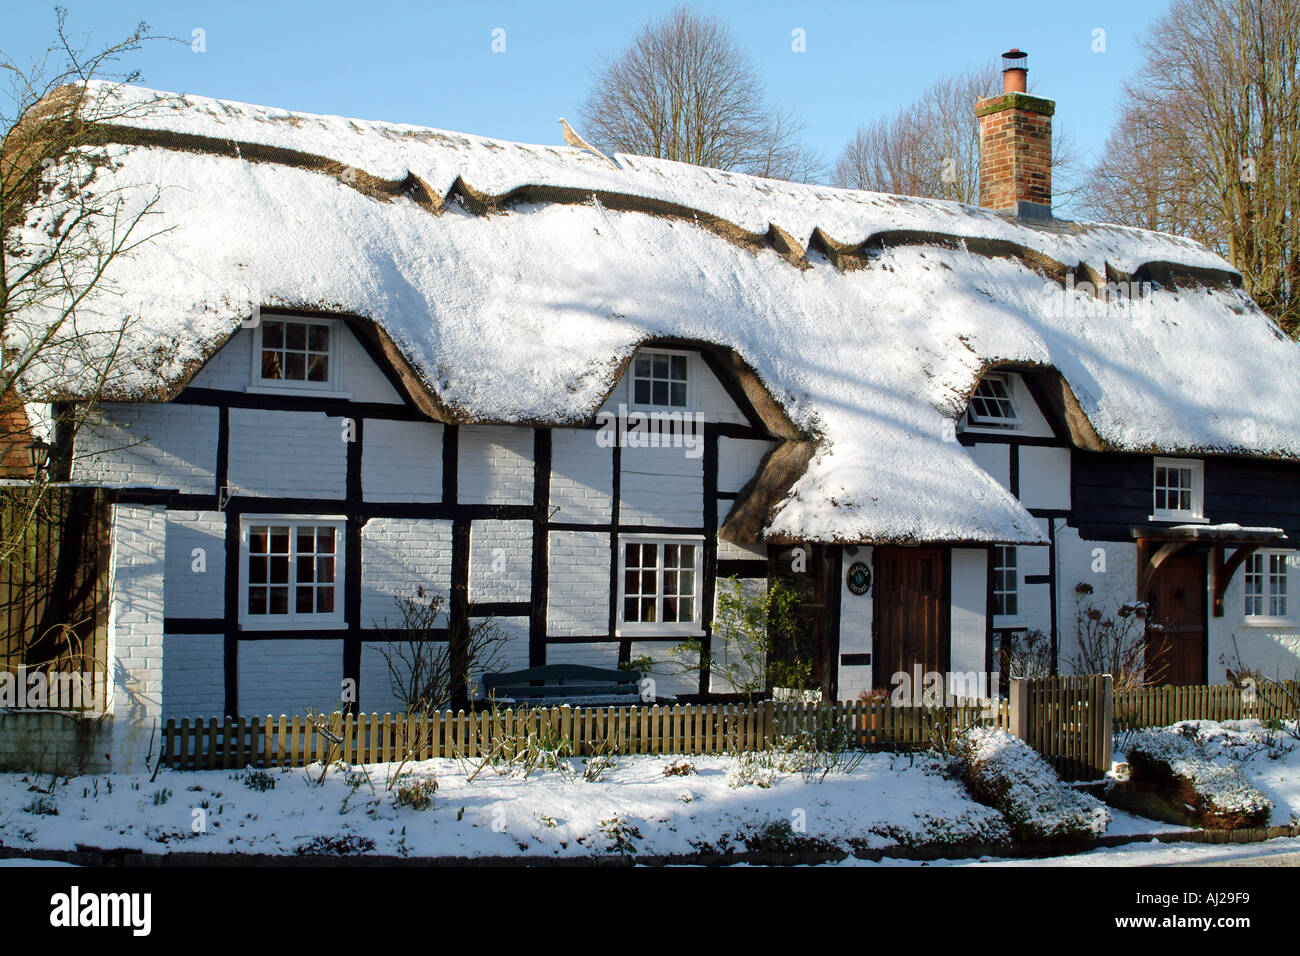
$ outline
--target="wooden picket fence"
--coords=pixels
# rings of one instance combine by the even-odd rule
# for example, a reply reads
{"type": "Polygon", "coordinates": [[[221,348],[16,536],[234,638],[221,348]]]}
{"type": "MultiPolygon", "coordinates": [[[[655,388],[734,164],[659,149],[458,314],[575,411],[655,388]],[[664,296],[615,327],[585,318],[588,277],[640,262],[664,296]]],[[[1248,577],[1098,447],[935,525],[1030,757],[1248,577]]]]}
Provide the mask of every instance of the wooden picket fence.
{"type": "Polygon", "coordinates": [[[803,703],[766,701],[753,704],[641,705],[617,707],[549,707],[432,713],[425,715],[334,714],[314,719],[284,716],[246,719],[168,720],[162,734],[162,763],[175,769],[241,769],[245,767],[302,766],[327,759],[357,764],[446,757],[476,759],[500,749],[522,748],[529,740],[552,745],[562,741],[578,756],[597,753],[702,755],[768,748],[781,739],[804,735],[850,747],[881,749],[925,749],[950,746],[959,731],[975,724],[1008,727],[1007,702],[947,707],[892,707],[886,702],[803,703]]]}
{"type": "Polygon", "coordinates": [[[1039,752],[1064,779],[1077,780],[1101,779],[1111,768],[1113,742],[1113,685],[1110,675],[1048,677],[1012,681],[1009,705],[1009,730],[1039,752]]]}
{"type": "Polygon", "coordinates": [[[1120,731],[1169,725],[1184,720],[1296,719],[1300,714],[1300,682],[1261,683],[1249,689],[1232,685],[1148,687],[1118,692],[1115,696],[1115,728],[1120,731]]]}

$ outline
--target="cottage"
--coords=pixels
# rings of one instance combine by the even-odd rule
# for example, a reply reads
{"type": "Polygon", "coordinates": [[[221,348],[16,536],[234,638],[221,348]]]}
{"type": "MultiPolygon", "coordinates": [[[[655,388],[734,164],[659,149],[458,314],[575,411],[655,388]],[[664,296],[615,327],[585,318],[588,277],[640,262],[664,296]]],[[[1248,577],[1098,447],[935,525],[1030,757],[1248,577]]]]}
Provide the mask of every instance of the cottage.
{"type": "MultiPolygon", "coordinates": [[[[655,677],[658,695],[727,695],[712,629],[717,581],[803,574],[818,614],[818,686],[834,699],[895,685],[897,673],[997,673],[1015,636],[1038,631],[1055,666],[1067,671],[1076,651],[1077,584],[1100,609],[1148,599],[1166,625],[1149,639],[1172,683],[1206,683],[1240,663],[1289,678],[1300,666],[1300,610],[1288,589],[1300,519],[1300,351],[1240,288],[1240,277],[1217,255],[1190,240],[1111,225],[1062,221],[1051,216],[1051,101],[1023,93],[1011,68],[1006,91],[977,104],[983,127],[982,207],[781,182],[622,154],[611,163],[576,147],[523,145],[431,129],[313,115],[131,87],[92,87],[127,108],[95,132],[103,163],[88,188],[133,196],[156,184],[151,239],[113,267],[78,315],[82,328],[126,329],[111,358],[83,342],[45,359],[60,387],[28,399],[66,413],[114,363],[100,422],[79,432],[63,479],[113,490],[114,566],[110,636],[118,715],[141,727],[171,716],[280,713],[336,706],[346,685],[366,712],[396,706],[381,645],[394,626],[394,600],[421,588],[447,596],[447,639],[489,615],[509,632],[508,666],[680,660],[685,641],[697,655],[655,677]]],[[[22,227],[37,236],[55,211],[44,209],[22,227]]]]}

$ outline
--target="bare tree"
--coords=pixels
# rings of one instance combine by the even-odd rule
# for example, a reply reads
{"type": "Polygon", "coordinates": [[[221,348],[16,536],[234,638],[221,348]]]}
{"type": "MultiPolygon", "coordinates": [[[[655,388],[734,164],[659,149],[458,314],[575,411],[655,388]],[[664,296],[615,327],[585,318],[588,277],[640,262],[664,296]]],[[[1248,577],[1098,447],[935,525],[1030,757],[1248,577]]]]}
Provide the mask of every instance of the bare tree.
{"type": "MultiPolygon", "coordinates": [[[[977,100],[1000,90],[1000,74],[996,65],[990,64],[940,79],[927,88],[916,101],[893,114],[860,126],[833,166],[830,183],[840,187],[952,200],[969,203],[978,203],[980,156],[979,124],[973,109],[977,100]]],[[[1053,181],[1058,205],[1068,203],[1075,193],[1069,182],[1077,158],[1069,135],[1058,131],[1053,140],[1053,181]]]]}
{"type": "MultiPolygon", "coordinates": [[[[6,427],[7,465],[20,465],[37,419],[58,430],[61,439],[49,469],[33,478],[24,505],[34,514],[49,479],[67,471],[74,433],[93,417],[98,400],[117,383],[126,322],[90,321],[84,314],[91,293],[106,291],[109,266],[151,238],[145,223],[158,197],[156,186],[122,186],[101,182],[98,175],[108,159],[96,142],[97,126],[123,120],[142,108],[114,95],[119,85],[137,80],[137,73],[117,71],[118,60],[154,37],[143,22],[124,39],[96,49],[73,43],[67,32],[66,11],[58,8],[55,40],[39,59],[25,67],[0,51],[0,70],[9,81],[0,96],[0,237],[0,420],[6,427]],[[75,369],[77,402],[59,402],[75,369]]],[[[0,548],[2,559],[26,530],[25,522],[9,522],[0,548]]]]}
{"type": "Polygon", "coordinates": [[[1225,256],[1242,274],[1247,292],[1291,334],[1300,334],[1300,7],[1292,0],[1175,0],[1169,11],[1138,39],[1146,61],[1126,87],[1124,105],[1101,160],[1088,173],[1090,216],[1177,233],[1205,242],[1225,256]]]}
{"type": "Polygon", "coordinates": [[[795,114],[770,107],[762,81],[750,60],[721,19],[699,14],[684,6],[643,27],[624,51],[603,63],[581,113],[586,137],[603,150],[670,159],[725,170],[735,170],[776,178],[811,181],[820,173],[820,161],[797,142],[803,124],[795,114]]]}

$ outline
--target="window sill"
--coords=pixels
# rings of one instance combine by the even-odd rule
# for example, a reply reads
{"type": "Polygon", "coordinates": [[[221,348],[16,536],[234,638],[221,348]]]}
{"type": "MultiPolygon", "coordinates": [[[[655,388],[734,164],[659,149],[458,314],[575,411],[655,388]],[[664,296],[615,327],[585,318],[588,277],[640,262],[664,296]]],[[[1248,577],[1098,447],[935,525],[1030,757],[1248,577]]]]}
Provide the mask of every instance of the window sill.
{"type": "Polygon", "coordinates": [[[1242,621],[1242,626],[1260,629],[1268,629],[1280,631],[1291,631],[1300,630],[1300,622],[1289,618],[1253,616],[1245,616],[1242,621]]]}
{"type": "Polygon", "coordinates": [[[681,639],[702,638],[706,636],[705,631],[699,628],[694,628],[685,630],[651,629],[642,628],[632,625],[618,627],[615,632],[616,636],[634,638],[638,637],[645,638],[681,639]]]}
{"type": "Polygon", "coordinates": [[[241,631],[266,631],[297,630],[308,631],[315,630],[328,631],[345,630],[349,627],[346,622],[341,620],[332,620],[312,621],[301,619],[292,620],[266,621],[240,620],[239,625],[241,631]]]}
{"type": "Polygon", "coordinates": [[[1190,515],[1160,514],[1150,514],[1146,520],[1156,522],[1164,522],[1176,524],[1210,524],[1210,520],[1202,516],[1190,515]]]}
{"type": "Polygon", "coordinates": [[[293,385],[276,386],[272,385],[250,385],[245,388],[245,392],[251,394],[276,395],[286,395],[343,400],[349,400],[351,396],[350,392],[339,390],[315,388],[293,385]]]}

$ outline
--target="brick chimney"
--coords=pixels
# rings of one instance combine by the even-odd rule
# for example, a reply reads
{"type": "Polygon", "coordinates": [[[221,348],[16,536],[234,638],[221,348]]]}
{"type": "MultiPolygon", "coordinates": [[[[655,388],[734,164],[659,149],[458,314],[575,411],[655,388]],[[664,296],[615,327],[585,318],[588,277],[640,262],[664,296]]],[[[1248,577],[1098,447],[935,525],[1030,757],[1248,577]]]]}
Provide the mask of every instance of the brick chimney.
{"type": "Polygon", "coordinates": [[[975,108],[980,128],[980,177],[979,204],[984,207],[1026,218],[1050,219],[1052,199],[1051,168],[1051,120],[1055,107],[1053,101],[1026,93],[1027,66],[1025,53],[1014,48],[1003,55],[1003,93],[977,100],[975,108]]]}

